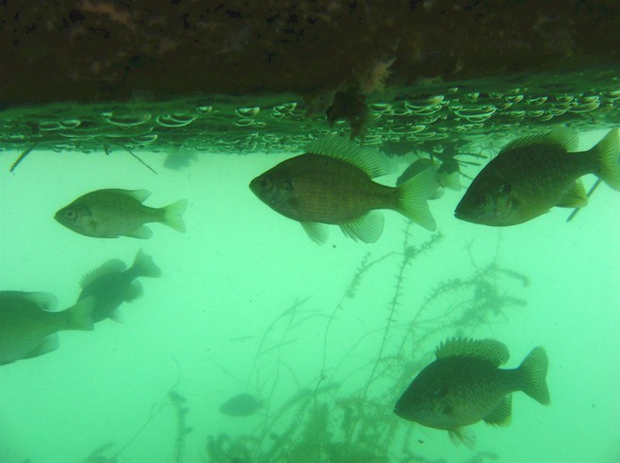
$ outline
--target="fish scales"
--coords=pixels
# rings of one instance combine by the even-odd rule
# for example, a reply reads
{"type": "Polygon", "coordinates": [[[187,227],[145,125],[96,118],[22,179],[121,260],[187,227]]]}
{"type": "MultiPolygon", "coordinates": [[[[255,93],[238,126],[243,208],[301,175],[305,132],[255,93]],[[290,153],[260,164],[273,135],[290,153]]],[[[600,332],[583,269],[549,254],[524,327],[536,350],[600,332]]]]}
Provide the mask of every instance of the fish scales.
{"type": "Polygon", "coordinates": [[[152,222],[158,222],[163,223],[181,232],[185,231],[182,215],[187,206],[187,200],[182,200],[161,208],[152,208],[141,204],[151,194],[145,190],[104,189],[88,193],[80,197],[67,206],[56,212],[55,218],[59,223],[76,232],[88,236],[102,238],[115,238],[119,236],[129,236],[145,239],[150,237],[152,232],[144,224],[152,222]]]}
{"type": "Polygon", "coordinates": [[[395,413],[402,418],[433,428],[447,430],[454,443],[461,442],[473,448],[473,435],[462,428],[482,420],[493,425],[506,425],[510,422],[512,393],[522,391],[542,404],[549,404],[549,394],[546,382],[548,363],[545,351],[540,347],[533,349],[517,369],[500,369],[499,366],[507,361],[509,356],[506,346],[494,340],[473,340],[462,338],[452,338],[441,344],[436,351],[436,359],[421,371],[398,400],[395,406],[395,413]]]}
{"type": "Polygon", "coordinates": [[[383,230],[385,220],[378,209],[392,209],[431,231],[437,227],[426,202],[436,191],[438,186],[433,169],[426,169],[395,188],[376,183],[373,179],[389,173],[381,153],[369,148],[362,148],[341,137],[326,137],[313,142],[306,153],[284,161],[256,177],[250,183],[250,188],[256,196],[274,210],[287,218],[298,221],[310,238],[320,245],[327,241],[328,233],[327,225],[338,225],[346,236],[368,243],[377,242],[383,230]]]}
{"type": "Polygon", "coordinates": [[[391,208],[394,203],[394,189],[373,182],[367,174],[354,166],[339,160],[312,154],[307,154],[298,160],[300,165],[288,172],[286,168],[282,170],[283,174],[290,174],[294,193],[293,199],[298,215],[292,218],[296,220],[337,224],[346,222],[365,214],[372,209],[391,208]]]}
{"type": "Polygon", "coordinates": [[[575,152],[578,141],[574,134],[561,127],[546,134],[524,137],[512,141],[492,160],[488,163],[476,177],[457,206],[455,216],[461,220],[493,226],[510,226],[528,221],[545,213],[554,207],[580,208],[587,205],[588,199],[581,177],[590,173],[597,176],[613,189],[620,191],[620,132],[616,129],[612,130],[592,148],[583,152],[575,152]]]}
{"type": "Polygon", "coordinates": [[[141,202],[134,198],[125,194],[107,194],[115,190],[102,190],[87,194],[82,199],[81,203],[90,204],[91,209],[95,209],[101,213],[103,218],[110,220],[114,220],[119,217],[135,226],[138,226],[145,222],[157,222],[163,220],[163,212],[162,210],[143,205],[141,202]]]}
{"type": "Polygon", "coordinates": [[[481,181],[492,175],[496,177],[496,181],[505,184],[510,184],[517,199],[531,204],[536,211],[549,209],[558,204],[571,188],[577,178],[595,170],[596,166],[596,159],[588,153],[576,153],[570,154],[560,147],[546,144],[515,148],[502,154],[503,160],[498,156],[489,163],[488,167],[483,170],[486,174],[481,181]],[[553,171],[553,175],[548,174],[553,171]]]}

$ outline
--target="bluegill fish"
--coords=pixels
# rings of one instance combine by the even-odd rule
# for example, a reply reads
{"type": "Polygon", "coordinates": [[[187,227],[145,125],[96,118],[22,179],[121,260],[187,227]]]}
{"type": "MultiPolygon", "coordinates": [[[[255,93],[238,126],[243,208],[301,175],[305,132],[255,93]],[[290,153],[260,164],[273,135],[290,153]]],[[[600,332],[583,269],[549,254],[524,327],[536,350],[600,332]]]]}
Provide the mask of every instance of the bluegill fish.
{"type": "Polygon", "coordinates": [[[517,369],[498,369],[510,358],[506,345],[494,340],[474,340],[462,338],[452,338],[441,344],[435,351],[436,360],[424,368],[413,381],[397,402],[394,411],[399,417],[419,423],[424,426],[448,431],[451,439],[455,444],[461,442],[470,447],[474,445],[473,435],[462,428],[482,420],[489,424],[504,426],[510,424],[511,414],[511,392],[522,391],[540,403],[545,405],[550,402],[546,379],[548,360],[545,352],[542,347],[534,348],[517,369]]]}
{"type": "Polygon", "coordinates": [[[76,232],[86,236],[102,238],[115,238],[121,236],[128,236],[144,239],[151,238],[152,232],[144,223],[155,222],[163,223],[180,232],[185,232],[185,227],[182,216],[187,206],[187,200],[181,200],[163,208],[151,208],[142,204],[151,193],[145,190],[103,189],[85,194],[57,212],[54,217],[59,223],[76,232]]]}
{"type": "Polygon", "coordinates": [[[231,398],[221,405],[219,409],[220,412],[227,415],[237,417],[248,416],[252,415],[263,406],[263,401],[248,393],[242,393],[231,398]]]}
{"type": "Polygon", "coordinates": [[[49,312],[56,304],[56,300],[53,295],[46,293],[9,291],[0,291],[0,365],[10,363],[22,359],[36,357],[55,350],[58,346],[57,332],[63,330],[93,330],[92,312],[94,303],[93,298],[88,298],[61,312],[49,312]]]}
{"type": "Polygon", "coordinates": [[[381,154],[371,149],[358,147],[347,139],[336,137],[326,137],[318,140],[310,145],[307,153],[284,161],[251,181],[250,188],[260,199],[277,212],[291,219],[299,221],[311,239],[320,244],[326,242],[328,231],[324,224],[339,225],[344,234],[354,239],[369,243],[377,241],[383,231],[384,217],[377,209],[391,209],[399,212],[429,230],[434,230],[436,226],[426,201],[437,189],[434,172],[429,169],[420,173],[397,188],[393,188],[376,183],[371,179],[388,173],[381,154]]]}
{"type": "Polygon", "coordinates": [[[114,259],[105,263],[100,267],[88,273],[83,279],[81,283],[82,290],[78,299],[79,301],[91,297],[95,300],[93,315],[94,323],[109,318],[119,319],[117,311],[122,302],[130,302],[141,296],[142,288],[136,278],[143,277],[161,277],[161,271],[155,264],[150,256],[145,255],[140,249],[136,255],[133,265],[128,270],[122,261],[114,259]]]}
{"type": "Polygon", "coordinates": [[[457,191],[461,189],[460,180],[460,172],[458,162],[453,159],[448,159],[442,162],[427,158],[419,158],[413,162],[410,166],[406,168],[397,180],[395,185],[399,186],[423,171],[430,168],[434,170],[437,183],[437,189],[428,199],[438,199],[443,196],[444,189],[447,188],[457,191]]]}
{"type": "Polygon", "coordinates": [[[558,129],[547,134],[516,139],[501,150],[497,157],[490,161],[476,177],[457,206],[455,216],[461,220],[494,226],[505,226],[519,224],[530,220],[546,212],[553,207],[579,208],[587,205],[587,196],[580,177],[590,173],[595,174],[615,190],[620,190],[620,134],[618,129],[611,130],[596,146],[585,152],[576,153],[577,138],[565,129],[558,129]]]}

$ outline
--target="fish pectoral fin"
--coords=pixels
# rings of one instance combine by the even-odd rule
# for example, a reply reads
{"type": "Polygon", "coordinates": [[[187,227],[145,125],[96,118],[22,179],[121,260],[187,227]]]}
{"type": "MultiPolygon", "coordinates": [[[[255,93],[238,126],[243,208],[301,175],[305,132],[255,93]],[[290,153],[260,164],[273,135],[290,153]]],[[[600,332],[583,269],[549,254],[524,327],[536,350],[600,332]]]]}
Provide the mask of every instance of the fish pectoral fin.
{"type": "Polygon", "coordinates": [[[483,419],[487,424],[499,426],[508,426],[511,421],[512,394],[507,394],[502,400],[487,416],[483,417],[483,419]]]}
{"type": "Polygon", "coordinates": [[[579,178],[566,194],[560,201],[556,206],[558,207],[575,208],[579,208],[584,207],[588,204],[588,199],[586,191],[582,181],[579,178]]]}
{"type": "Polygon", "coordinates": [[[320,245],[324,244],[326,242],[329,235],[329,231],[328,227],[324,224],[313,222],[300,222],[304,230],[309,237],[316,243],[320,245]]]}
{"type": "Polygon", "coordinates": [[[125,236],[127,236],[142,239],[149,239],[152,235],[152,231],[146,225],[142,225],[142,226],[133,231],[129,233],[126,233],[125,236]]]}
{"type": "Polygon", "coordinates": [[[456,428],[448,431],[449,437],[452,443],[456,446],[463,444],[472,451],[475,450],[476,442],[476,436],[472,429],[456,428]]]}
{"type": "Polygon", "coordinates": [[[37,357],[56,350],[59,346],[59,337],[55,332],[43,339],[39,345],[38,345],[25,356],[24,359],[37,357]]]}
{"type": "Polygon", "coordinates": [[[340,225],[342,231],[347,237],[367,243],[374,243],[379,239],[382,233],[384,225],[384,217],[382,213],[378,211],[370,211],[365,215],[345,224],[340,225]]]}

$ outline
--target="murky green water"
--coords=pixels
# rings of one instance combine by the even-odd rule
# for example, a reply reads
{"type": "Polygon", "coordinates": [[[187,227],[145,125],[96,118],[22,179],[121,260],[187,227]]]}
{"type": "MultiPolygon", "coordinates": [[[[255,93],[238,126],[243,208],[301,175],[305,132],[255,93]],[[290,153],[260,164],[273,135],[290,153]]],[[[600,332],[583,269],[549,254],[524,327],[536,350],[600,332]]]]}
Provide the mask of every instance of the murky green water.
{"type": "MultiPolygon", "coordinates": [[[[603,184],[573,221],[565,223],[570,210],[557,208],[529,223],[498,229],[457,221],[452,213],[464,191],[449,191],[430,204],[439,232],[431,233],[388,211],[380,241],[369,246],[346,238],[334,227],[325,246],[311,242],[298,224],[275,213],[256,198],[248,188],[249,180],[282,160],[300,153],[309,140],[329,130],[325,117],[307,118],[301,102],[287,96],[246,99],[217,97],[158,103],[138,100],[133,105],[59,106],[6,111],[1,117],[0,198],[0,289],[55,293],[61,310],[76,303],[82,276],[112,258],[130,264],[140,248],[163,270],[161,278],[142,278],[143,297],[121,306],[123,321],[103,320],[93,332],[60,332],[60,346],[55,352],[0,367],[0,461],[4,462],[401,462],[616,462],[620,456],[617,439],[620,375],[613,359],[620,348],[618,211],[620,195],[603,184]],[[552,405],[544,407],[519,392],[514,394],[512,423],[507,428],[475,424],[476,450],[453,446],[446,433],[405,421],[392,413],[395,402],[422,367],[432,360],[435,346],[452,335],[504,341],[512,354],[507,366],[515,368],[534,346],[544,345],[550,360],[548,379],[552,405]],[[154,223],[152,239],[95,239],[73,233],[53,220],[53,213],[84,193],[103,188],[146,189],[153,193],[145,204],[159,207],[187,197],[186,234],[154,223]],[[218,410],[225,401],[246,392],[262,403],[246,416],[230,416],[218,410]],[[28,149],[33,148],[11,174],[9,169],[28,149]]],[[[592,147],[618,119],[619,83],[610,78],[578,90],[552,78],[538,84],[435,86],[369,102],[369,126],[364,142],[390,155],[391,174],[379,181],[390,185],[421,151],[442,159],[457,156],[469,178],[510,139],[562,123],[579,133],[581,151],[592,147]]],[[[334,122],[333,132],[347,132],[346,123],[334,122]]],[[[588,175],[586,188],[596,179],[588,175]]]]}

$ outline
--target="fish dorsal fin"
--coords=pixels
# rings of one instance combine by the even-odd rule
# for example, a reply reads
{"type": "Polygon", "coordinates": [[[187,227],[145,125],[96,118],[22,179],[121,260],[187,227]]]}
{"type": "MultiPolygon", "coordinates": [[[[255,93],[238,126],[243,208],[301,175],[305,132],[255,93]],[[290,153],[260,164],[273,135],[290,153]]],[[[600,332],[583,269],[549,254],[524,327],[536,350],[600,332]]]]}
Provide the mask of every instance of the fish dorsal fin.
{"type": "Polygon", "coordinates": [[[489,339],[477,340],[466,338],[450,338],[440,344],[435,353],[437,359],[457,356],[470,357],[486,360],[497,366],[504,364],[509,358],[509,353],[507,347],[501,342],[489,339]]]}
{"type": "Polygon", "coordinates": [[[141,190],[120,190],[123,191],[127,195],[137,200],[141,203],[145,201],[151,194],[151,192],[147,190],[143,189],[139,189],[141,190]]]}
{"type": "Polygon", "coordinates": [[[327,226],[323,224],[314,222],[300,222],[304,230],[309,237],[316,243],[320,245],[324,244],[327,240],[329,235],[329,230],[327,226]]]}
{"type": "Polygon", "coordinates": [[[501,150],[499,154],[519,148],[535,145],[551,145],[565,150],[568,152],[575,152],[578,146],[578,138],[573,132],[566,128],[562,127],[558,127],[550,132],[543,134],[539,134],[522,137],[517,138],[509,143],[501,150]]]}
{"type": "Polygon", "coordinates": [[[54,311],[58,306],[58,302],[57,298],[53,294],[44,292],[31,292],[24,295],[25,299],[37,305],[41,310],[48,311],[54,311]]]}
{"type": "Polygon", "coordinates": [[[307,148],[308,153],[323,155],[344,161],[357,167],[373,178],[388,174],[387,163],[383,154],[380,152],[371,148],[361,147],[344,137],[334,136],[330,136],[320,138],[311,143],[307,148]]]}
{"type": "Polygon", "coordinates": [[[95,269],[90,271],[84,275],[81,281],[80,285],[82,289],[88,286],[94,281],[104,275],[116,273],[120,273],[126,269],[126,265],[121,261],[117,259],[113,259],[106,262],[99,267],[95,269]]]}
{"type": "Polygon", "coordinates": [[[577,208],[585,207],[588,203],[588,199],[586,191],[583,182],[579,178],[566,194],[560,201],[556,206],[558,207],[577,208]]]}
{"type": "Polygon", "coordinates": [[[483,417],[483,420],[488,424],[499,426],[508,426],[511,421],[512,395],[508,393],[502,400],[489,414],[483,417]]]}
{"type": "Polygon", "coordinates": [[[359,240],[365,243],[374,243],[379,239],[382,233],[384,225],[384,217],[381,212],[373,210],[362,216],[348,223],[340,225],[342,231],[345,235],[355,240],[359,240]]]}

